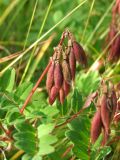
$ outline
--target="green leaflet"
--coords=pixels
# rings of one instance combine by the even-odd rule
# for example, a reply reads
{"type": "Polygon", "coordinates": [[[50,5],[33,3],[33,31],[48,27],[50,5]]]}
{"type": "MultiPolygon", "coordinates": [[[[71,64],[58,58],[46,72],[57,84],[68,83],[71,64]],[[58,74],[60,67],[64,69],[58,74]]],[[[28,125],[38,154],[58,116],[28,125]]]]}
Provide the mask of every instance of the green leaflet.
{"type": "Polygon", "coordinates": [[[15,69],[14,68],[7,70],[2,76],[1,78],[0,76],[0,90],[5,91],[11,92],[13,89],[15,81],[15,69]]]}
{"type": "Polygon", "coordinates": [[[33,84],[29,82],[25,82],[19,86],[15,92],[16,97],[17,97],[22,100],[25,100],[29,94],[32,89],[33,85],[33,84]]]}
{"type": "Polygon", "coordinates": [[[33,128],[32,125],[29,124],[25,122],[21,122],[23,123],[17,123],[15,127],[16,127],[17,131],[13,136],[16,141],[15,144],[16,147],[25,151],[25,153],[28,153],[25,156],[26,159],[29,159],[30,156],[32,156],[32,160],[37,160],[37,156],[40,157],[47,154],[51,153],[55,151],[54,147],[52,145],[57,142],[57,140],[56,136],[52,135],[51,133],[53,130],[55,126],[56,125],[51,123],[47,124],[43,124],[39,125],[37,129],[33,128]]]}
{"type": "Polygon", "coordinates": [[[83,103],[81,94],[80,93],[77,88],[74,88],[71,99],[71,106],[74,112],[78,112],[82,107],[83,103]]]}
{"type": "Polygon", "coordinates": [[[81,116],[75,119],[70,123],[68,124],[69,130],[65,133],[66,137],[68,137],[69,140],[74,144],[73,153],[77,155],[79,157],[77,158],[83,159],[83,157],[87,160],[88,158],[88,154],[89,140],[89,136],[90,136],[88,131],[89,125],[90,127],[90,122],[88,118],[86,116],[84,117],[81,116]]]}
{"type": "Polygon", "coordinates": [[[54,128],[55,125],[50,123],[51,124],[43,124],[38,127],[38,138],[42,138],[41,137],[50,133],[51,133],[54,128]]]}
{"type": "Polygon", "coordinates": [[[87,96],[92,92],[97,90],[100,80],[100,77],[97,71],[91,72],[93,71],[89,72],[88,74],[84,73],[78,74],[76,78],[76,81],[78,88],[82,94],[83,95],[87,96]]]}

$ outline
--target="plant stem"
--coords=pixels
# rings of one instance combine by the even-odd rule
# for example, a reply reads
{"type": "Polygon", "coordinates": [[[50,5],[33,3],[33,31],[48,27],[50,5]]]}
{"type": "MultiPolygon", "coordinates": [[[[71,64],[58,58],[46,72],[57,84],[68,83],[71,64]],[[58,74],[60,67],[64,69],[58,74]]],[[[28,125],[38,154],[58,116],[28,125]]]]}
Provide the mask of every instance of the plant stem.
{"type": "Polygon", "coordinates": [[[66,156],[71,150],[74,146],[73,144],[71,145],[70,145],[62,155],[61,158],[67,157],[66,156]]]}
{"type": "Polygon", "coordinates": [[[6,130],[0,121],[0,127],[4,132],[8,137],[9,135],[9,130],[6,130]]]}
{"type": "Polygon", "coordinates": [[[63,123],[59,125],[56,125],[55,128],[58,128],[67,124],[68,123],[69,123],[76,118],[83,112],[85,108],[81,108],[83,109],[80,109],[80,111],[71,116],[72,117],[68,119],[63,123]]]}
{"type": "Polygon", "coordinates": [[[15,160],[19,158],[17,157],[20,157],[24,152],[25,151],[21,150],[19,151],[13,155],[10,159],[11,160],[15,160]]]}
{"type": "Polygon", "coordinates": [[[21,109],[20,108],[20,113],[23,114],[24,110],[29,102],[32,96],[36,90],[39,85],[46,74],[51,64],[51,59],[50,61],[45,69],[40,77],[31,91],[23,105],[21,109]]]}

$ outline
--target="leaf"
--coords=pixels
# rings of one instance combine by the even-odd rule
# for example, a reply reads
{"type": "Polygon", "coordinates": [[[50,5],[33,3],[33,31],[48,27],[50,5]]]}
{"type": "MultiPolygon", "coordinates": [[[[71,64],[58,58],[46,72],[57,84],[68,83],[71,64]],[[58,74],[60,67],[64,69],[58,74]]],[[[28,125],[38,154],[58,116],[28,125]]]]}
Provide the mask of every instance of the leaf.
{"type": "Polygon", "coordinates": [[[23,84],[18,87],[15,93],[16,96],[22,100],[25,100],[29,94],[32,89],[33,85],[32,83],[28,82],[24,82],[23,84]]]}
{"type": "Polygon", "coordinates": [[[89,132],[90,128],[90,121],[86,116],[82,117],[84,116],[81,116],[77,118],[72,121],[70,121],[72,122],[68,124],[69,130],[65,133],[66,137],[69,137],[67,138],[71,141],[70,142],[74,143],[73,154],[75,154],[79,157],[77,158],[83,159],[84,156],[87,160],[88,158],[88,152],[89,142],[90,130],[89,132]]]}
{"type": "Polygon", "coordinates": [[[20,131],[25,132],[23,131],[27,132],[25,131],[34,132],[35,132],[35,128],[32,128],[34,127],[30,124],[26,122],[27,123],[23,122],[21,123],[17,123],[15,126],[16,129],[20,132],[20,131]]]}
{"type": "Polygon", "coordinates": [[[32,156],[28,154],[24,154],[22,157],[22,160],[42,160],[41,156],[37,154],[38,155],[32,156]]]}
{"type": "Polygon", "coordinates": [[[53,146],[51,146],[52,144],[57,142],[57,140],[56,136],[54,136],[50,134],[53,130],[55,126],[55,124],[50,123],[48,124],[42,124],[38,127],[38,131],[39,145],[38,143],[39,149],[38,154],[41,155],[49,154],[50,153],[54,152],[54,150],[55,150],[53,146]]]}
{"type": "Polygon", "coordinates": [[[8,69],[2,76],[1,78],[0,76],[0,86],[1,90],[5,91],[3,90],[5,90],[9,92],[12,92],[14,86],[15,78],[15,69],[14,68],[12,69],[8,69]]]}
{"type": "Polygon", "coordinates": [[[20,140],[15,142],[15,146],[20,149],[25,151],[27,153],[35,155],[33,154],[35,154],[36,144],[36,143],[32,141],[27,141],[27,143],[24,136],[24,140],[20,140]]]}
{"type": "Polygon", "coordinates": [[[14,108],[16,107],[12,108],[11,107],[11,112],[8,111],[7,117],[6,118],[8,123],[11,124],[11,125],[21,121],[22,120],[23,122],[24,118],[23,115],[20,114],[18,108],[14,108]]]}
{"type": "Polygon", "coordinates": [[[32,160],[32,156],[29,155],[29,154],[25,154],[22,156],[22,160],[32,160]]]}
{"type": "Polygon", "coordinates": [[[100,151],[98,155],[95,159],[96,160],[100,160],[104,158],[109,154],[110,154],[112,150],[110,146],[105,146],[107,147],[103,147],[100,151]]]}
{"type": "Polygon", "coordinates": [[[47,107],[42,110],[44,114],[49,115],[47,116],[53,117],[59,113],[59,111],[56,106],[55,106],[51,108],[51,106],[49,106],[47,107]]]}
{"type": "Polygon", "coordinates": [[[50,145],[56,142],[57,142],[57,138],[55,136],[51,135],[47,135],[43,136],[40,140],[40,145],[39,143],[40,150],[39,151],[39,155],[43,155],[51,153],[54,151],[54,147],[53,147],[50,145]]]}
{"type": "Polygon", "coordinates": [[[65,99],[63,104],[61,104],[57,99],[56,104],[57,108],[59,111],[61,115],[66,115],[66,114],[68,111],[67,103],[67,99],[65,99]]]}
{"type": "Polygon", "coordinates": [[[82,99],[82,97],[77,88],[74,88],[71,100],[71,106],[74,111],[77,112],[81,109],[83,104],[82,99]]]}
{"type": "Polygon", "coordinates": [[[49,124],[45,124],[47,125],[43,124],[38,127],[38,137],[41,138],[41,137],[50,133],[51,133],[55,126],[55,125],[51,123],[49,124]]]}
{"type": "Polygon", "coordinates": [[[25,139],[26,142],[30,141],[35,142],[36,138],[35,140],[35,133],[34,133],[27,131],[25,132],[21,132],[15,133],[13,137],[15,138],[13,139],[19,140],[23,140],[24,141],[25,139]]]}
{"type": "Polygon", "coordinates": [[[92,92],[96,91],[100,82],[100,77],[97,71],[91,72],[93,71],[89,72],[88,74],[84,73],[78,74],[76,78],[76,80],[77,86],[80,91],[82,94],[83,96],[83,93],[86,97],[87,96],[92,92]]]}

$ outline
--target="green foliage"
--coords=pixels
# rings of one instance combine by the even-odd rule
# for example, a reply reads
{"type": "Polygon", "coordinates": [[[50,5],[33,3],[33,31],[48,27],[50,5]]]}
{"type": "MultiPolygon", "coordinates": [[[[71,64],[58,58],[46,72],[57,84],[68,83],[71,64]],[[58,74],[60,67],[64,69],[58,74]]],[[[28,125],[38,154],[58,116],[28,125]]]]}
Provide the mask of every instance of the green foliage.
{"type": "Polygon", "coordinates": [[[68,126],[70,130],[66,132],[66,136],[72,141],[74,145],[73,152],[78,158],[83,159],[87,159],[85,160],[89,159],[88,152],[89,140],[90,134],[89,136],[90,126],[90,122],[89,120],[85,115],[84,119],[81,115],[79,118],[77,118],[71,122],[68,126]]]}
{"type": "Polygon", "coordinates": [[[14,86],[15,80],[15,69],[13,68],[14,69],[10,69],[6,71],[2,77],[0,77],[0,85],[1,83],[0,90],[3,91],[4,90],[10,92],[12,91],[14,86]]]}
{"type": "MultiPolygon", "coordinates": [[[[0,160],[49,160],[66,160],[70,159],[83,160],[112,160],[116,156],[119,160],[119,142],[115,142],[109,146],[101,147],[102,133],[94,144],[91,145],[90,132],[91,119],[94,115],[96,100],[94,105],[92,102],[89,107],[79,114],[78,113],[82,108],[88,95],[99,89],[101,79],[108,78],[110,77],[114,82],[119,82],[120,78],[120,66],[119,62],[114,64],[107,64],[106,59],[101,55],[104,47],[104,43],[108,32],[109,26],[111,20],[112,0],[106,1],[102,0],[100,1],[88,0],[80,7],[75,12],[74,8],[79,6],[78,5],[85,0],[69,1],[71,0],[60,0],[62,1],[52,0],[48,1],[42,0],[2,0],[0,3],[0,65],[0,160]],[[85,68],[77,65],[74,85],[71,85],[71,91],[65,100],[62,106],[57,99],[51,107],[48,103],[48,94],[45,87],[45,77],[36,90],[26,107],[23,114],[19,112],[39,77],[43,72],[50,58],[53,54],[53,48],[57,46],[62,33],[66,27],[69,27],[71,32],[75,35],[77,41],[81,43],[86,52],[88,59],[88,66],[85,68]],[[93,71],[89,70],[97,59],[101,56],[102,65],[101,68],[93,71]],[[41,32],[41,36],[45,34],[46,36],[37,44],[32,51],[32,47],[39,37],[39,32],[41,32]],[[22,83],[20,82],[28,64],[32,52],[33,54],[30,64],[22,83]],[[46,49],[49,36],[53,36],[50,43],[46,49]],[[33,66],[36,66],[34,73],[30,75],[33,66]],[[51,1],[51,7],[47,16],[47,11],[51,1]],[[64,17],[72,11],[73,13],[66,18],[64,17]],[[25,49],[30,50],[23,55],[25,49]],[[28,81],[28,77],[32,77],[30,81],[28,81]],[[69,146],[74,146],[70,149],[69,151],[69,146]],[[21,56],[19,60],[16,59],[21,56]],[[37,65],[34,64],[38,61],[37,65]],[[10,131],[7,133],[4,131],[10,131]],[[35,4],[37,4],[36,9],[35,4]]],[[[112,134],[110,140],[116,136],[119,136],[120,126],[113,126],[114,136],[112,134]]]]}
{"type": "Polygon", "coordinates": [[[97,90],[99,86],[100,82],[100,77],[98,72],[96,71],[92,72],[92,71],[86,74],[87,73],[79,73],[76,79],[77,83],[76,81],[79,91],[80,89],[81,93],[85,95],[86,96],[87,96],[91,93],[97,90]]]}

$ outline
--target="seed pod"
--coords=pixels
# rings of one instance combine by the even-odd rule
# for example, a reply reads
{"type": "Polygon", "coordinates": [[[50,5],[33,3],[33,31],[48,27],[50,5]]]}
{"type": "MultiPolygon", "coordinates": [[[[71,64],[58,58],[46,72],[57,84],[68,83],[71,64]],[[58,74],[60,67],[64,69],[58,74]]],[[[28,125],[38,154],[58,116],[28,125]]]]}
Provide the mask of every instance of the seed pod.
{"type": "Polygon", "coordinates": [[[107,105],[108,105],[107,102],[107,95],[105,94],[103,94],[100,100],[101,110],[101,117],[103,125],[107,134],[109,134],[110,128],[110,113],[109,109],[107,105]]]}
{"type": "Polygon", "coordinates": [[[95,143],[95,142],[98,138],[101,132],[102,124],[101,116],[100,109],[99,107],[93,118],[91,124],[91,142],[94,143],[95,143]]]}
{"type": "MultiPolygon", "coordinates": [[[[120,44],[119,46],[120,42],[120,37],[119,34],[113,42],[111,46],[110,51],[108,58],[109,61],[117,61],[120,55],[119,56],[120,48],[120,44]]],[[[117,33],[116,32],[116,34],[117,34],[117,33]]],[[[115,34],[115,36],[116,36],[116,35],[115,34]]],[[[113,36],[113,38],[114,38],[114,37],[113,36]]]]}
{"type": "Polygon", "coordinates": [[[63,83],[63,87],[65,95],[66,97],[70,91],[70,86],[71,88],[70,84],[68,84],[64,79],[63,83]]]}
{"type": "Polygon", "coordinates": [[[48,71],[47,76],[46,83],[46,87],[48,91],[50,90],[54,82],[54,70],[55,64],[53,60],[52,63],[48,71]]]}
{"type": "Polygon", "coordinates": [[[87,58],[85,53],[82,47],[78,42],[74,41],[73,44],[73,49],[76,60],[77,61],[83,65],[86,66],[87,64],[87,58]]]}
{"type": "Polygon", "coordinates": [[[120,100],[118,100],[117,103],[117,112],[120,112],[120,100]]]}
{"type": "Polygon", "coordinates": [[[71,82],[71,75],[69,65],[66,60],[63,60],[62,62],[62,66],[63,76],[65,81],[70,84],[71,82]]]}
{"type": "Polygon", "coordinates": [[[76,67],[76,61],[75,56],[73,52],[73,48],[71,47],[69,58],[69,62],[71,75],[74,82],[75,77],[76,67]]]}
{"type": "Polygon", "coordinates": [[[54,85],[51,89],[50,93],[49,94],[49,104],[52,105],[56,99],[57,96],[59,91],[54,85]]]}
{"type": "Polygon", "coordinates": [[[54,81],[55,87],[59,90],[61,87],[63,83],[63,77],[62,70],[61,66],[59,62],[56,62],[55,64],[54,77],[54,81]]]}
{"type": "Polygon", "coordinates": [[[102,130],[103,135],[103,139],[101,145],[104,146],[105,146],[106,142],[107,144],[108,138],[109,137],[104,128],[103,127],[103,132],[102,130]]]}
{"type": "Polygon", "coordinates": [[[111,97],[112,99],[112,100],[113,107],[112,112],[113,117],[115,113],[117,108],[117,97],[115,91],[113,89],[111,97]]]}
{"type": "Polygon", "coordinates": [[[59,99],[61,104],[63,104],[65,99],[65,94],[63,89],[62,87],[59,91],[59,99]]]}

